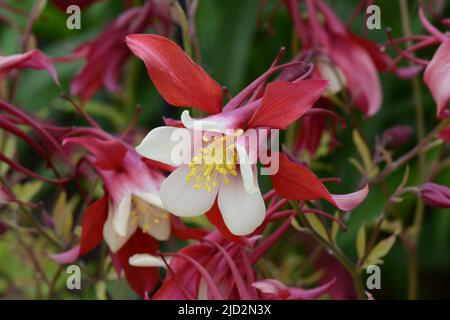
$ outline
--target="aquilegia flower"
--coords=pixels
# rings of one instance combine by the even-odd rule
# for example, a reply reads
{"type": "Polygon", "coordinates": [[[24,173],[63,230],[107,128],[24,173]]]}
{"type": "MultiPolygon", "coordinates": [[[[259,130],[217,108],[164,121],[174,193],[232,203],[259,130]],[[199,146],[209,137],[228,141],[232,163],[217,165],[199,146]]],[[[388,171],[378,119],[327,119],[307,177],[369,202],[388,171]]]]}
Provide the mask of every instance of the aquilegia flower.
{"type": "MultiPolygon", "coordinates": [[[[178,167],[161,185],[161,199],[164,207],[170,212],[178,216],[198,216],[206,213],[217,203],[226,226],[234,235],[249,235],[263,222],[265,215],[265,205],[258,186],[256,162],[264,148],[248,142],[253,137],[260,137],[267,133],[267,129],[283,129],[307,112],[321,95],[329,81],[312,79],[289,82],[279,81],[267,85],[262,98],[246,100],[250,94],[260,87],[270,75],[285,66],[274,66],[235,97],[222,108],[222,91],[220,85],[211,78],[201,67],[197,65],[174,43],[168,39],[160,36],[136,34],[127,37],[127,43],[133,53],[144,61],[150,76],[159,92],[168,103],[178,107],[191,106],[213,114],[200,120],[191,118],[188,111],[184,111],[178,127],[166,126],[153,129],[136,149],[140,154],[154,160],[178,167]],[[180,136],[188,137],[182,140],[182,150],[194,150],[185,162],[173,156],[180,145],[180,136]]],[[[279,170],[271,178],[278,193],[288,199],[309,200],[323,198],[344,210],[350,210],[359,204],[368,192],[366,188],[349,196],[332,196],[319,179],[307,168],[291,161],[287,157],[273,150],[270,159],[280,160],[279,170]]]]}

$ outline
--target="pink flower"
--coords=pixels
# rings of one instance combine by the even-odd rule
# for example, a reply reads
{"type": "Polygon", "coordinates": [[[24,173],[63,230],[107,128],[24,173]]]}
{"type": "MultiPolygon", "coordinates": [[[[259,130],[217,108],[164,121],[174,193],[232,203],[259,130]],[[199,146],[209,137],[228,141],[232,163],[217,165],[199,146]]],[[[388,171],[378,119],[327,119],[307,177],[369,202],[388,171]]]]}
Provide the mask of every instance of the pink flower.
{"type": "Polygon", "coordinates": [[[35,49],[22,54],[19,54],[7,56],[0,56],[0,81],[6,77],[10,72],[16,69],[24,69],[47,70],[55,82],[55,83],[59,85],[57,74],[53,64],[49,58],[45,54],[39,50],[35,49]]]}
{"type": "MultiPolygon", "coordinates": [[[[138,153],[148,158],[178,167],[161,185],[161,197],[164,207],[170,212],[178,216],[198,216],[209,212],[217,204],[226,227],[235,235],[249,235],[263,222],[265,215],[265,205],[258,185],[256,163],[249,160],[259,152],[258,147],[247,145],[252,134],[261,135],[265,129],[284,129],[308,111],[323,92],[328,82],[323,80],[280,81],[268,84],[265,88],[262,98],[248,99],[250,94],[262,86],[268,77],[276,71],[281,70],[284,66],[274,66],[226,104],[222,108],[222,91],[220,85],[216,82],[199,66],[192,62],[176,44],[160,35],[135,35],[127,36],[127,44],[133,52],[144,61],[151,79],[160,93],[167,102],[178,107],[194,107],[213,114],[201,119],[193,119],[187,110],[182,113],[180,126],[175,127],[167,126],[152,129],[137,148],[138,153]],[[174,160],[173,152],[180,143],[180,139],[173,139],[177,135],[184,136],[182,146],[184,150],[191,150],[191,146],[201,146],[201,153],[189,155],[186,162],[174,160]]],[[[284,156],[273,152],[274,156],[282,160],[279,172],[271,176],[275,187],[282,196],[287,195],[289,199],[300,199],[307,200],[323,198],[341,208],[348,210],[359,204],[367,193],[366,189],[352,196],[354,201],[343,200],[342,196],[333,197],[318,178],[307,168],[293,163],[288,169],[298,173],[302,179],[286,181],[292,173],[286,170],[289,160],[284,156]]]]}

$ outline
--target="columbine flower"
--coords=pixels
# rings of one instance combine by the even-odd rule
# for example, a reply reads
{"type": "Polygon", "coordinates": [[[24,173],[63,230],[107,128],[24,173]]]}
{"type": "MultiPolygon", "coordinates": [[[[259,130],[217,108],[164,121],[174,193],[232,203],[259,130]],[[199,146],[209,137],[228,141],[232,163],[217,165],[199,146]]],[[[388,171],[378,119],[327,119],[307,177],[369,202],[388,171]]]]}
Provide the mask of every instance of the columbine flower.
{"type": "MultiPolygon", "coordinates": [[[[153,35],[132,35],[127,37],[127,44],[134,53],[145,62],[149,74],[160,93],[167,102],[175,106],[191,106],[213,114],[200,120],[191,118],[188,111],[184,111],[181,117],[180,127],[162,126],[151,131],[136,149],[140,154],[151,159],[178,167],[161,185],[161,199],[164,206],[169,212],[179,216],[197,216],[207,213],[217,201],[224,223],[234,235],[247,235],[254,231],[262,222],[265,216],[265,205],[258,186],[256,164],[249,160],[259,153],[258,146],[249,146],[246,142],[252,132],[259,136],[265,128],[283,129],[307,112],[322,93],[328,82],[324,80],[305,80],[290,82],[279,81],[267,85],[262,97],[249,102],[247,98],[274,72],[280,70],[283,66],[273,67],[234,98],[222,109],[222,91],[220,85],[207,75],[201,67],[192,62],[176,44],[164,37],[153,35]],[[180,140],[173,137],[181,135],[189,139],[183,139],[183,150],[190,150],[192,146],[201,146],[199,154],[192,154],[188,162],[180,165],[180,161],[174,159],[174,150],[179,146],[180,140]],[[235,131],[229,135],[230,129],[235,131]]],[[[346,196],[332,196],[318,178],[305,167],[295,164],[289,165],[290,161],[284,156],[273,151],[272,159],[280,157],[280,169],[277,174],[271,176],[278,193],[290,199],[308,200],[322,198],[343,209],[348,210],[359,204],[367,193],[366,189],[351,195],[354,201],[350,201],[346,196]]]]}
{"type": "Polygon", "coordinates": [[[252,285],[256,280],[256,275],[253,266],[264,254],[268,249],[272,247],[287,230],[290,226],[290,218],[288,218],[267,238],[260,240],[261,236],[257,236],[249,238],[242,238],[240,244],[226,238],[220,233],[216,231],[211,232],[196,243],[185,247],[176,253],[166,253],[162,256],[143,254],[138,254],[130,258],[130,264],[139,267],[163,267],[167,269],[166,277],[160,289],[154,294],[153,299],[171,300],[192,299],[198,300],[232,299],[237,300],[260,299],[261,297],[256,289],[252,285]]]}
{"type": "Polygon", "coordinates": [[[39,50],[35,49],[22,54],[19,54],[7,56],[0,56],[0,81],[8,75],[12,70],[19,69],[26,69],[47,70],[55,82],[55,83],[59,85],[57,74],[53,64],[49,58],[45,54],[39,50]]]}
{"type": "Polygon", "coordinates": [[[104,239],[125,272],[128,281],[135,291],[141,295],[152,290],[158,279],[158,270],[154,268],[148,268],[140,269],[130,266],[128,262],[129,257],[139,252],[153,254],[157,251],[159,246],[157,240],[168,240],[171,229],[170,215],[163,209],[159,196],[159,187],[164,177],[158,170],[146,164],[134,150],[120,141],[106,135],[103,139],[91,136],[65,138],[64,144],[78,144],[89,150],[92,155],[86,159],[93,164],[104,182],[105,190],[105,195],[88,207],[83,216],[82,233],[79,245],[68,251],[60,254],[52,255],[53,260],[63,263],[70,263],[93,249],[104,239]]]}
{"type": "Polygon", "coordinates": [[[420,195],[423,201],[427,204],[434,207],[443,208],[450,208],[450,188],[439,184],[433,183],[426,183],[420,187],[420,195]]]}

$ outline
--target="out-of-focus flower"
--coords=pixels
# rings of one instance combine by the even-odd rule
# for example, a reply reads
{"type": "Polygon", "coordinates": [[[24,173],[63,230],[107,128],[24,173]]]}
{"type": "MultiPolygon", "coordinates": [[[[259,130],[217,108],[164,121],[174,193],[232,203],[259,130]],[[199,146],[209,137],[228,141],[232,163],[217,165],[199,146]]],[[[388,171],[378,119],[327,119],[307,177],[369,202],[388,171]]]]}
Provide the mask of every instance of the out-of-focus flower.
{"type": "Polygon", "coordinates": [[[280,227],[267,238],[260,240],[260,236],[245,238],[239,243],[227,239],[220,232],[214,231],[203,238],[197,243],[185,247],[177,252],[164,254],[164,259],[159,256],[145,255],[140,254],[129,259],[132,265],[144,267],[167,267],[167,275],[161,287],[154,295],[153,299],[184,300],[188,299],[201,300],[233,299],[237,300],[260,299],[260,294],[252,285],[256,280],[256,275],[253,266],[260,258],[284,233],[290,227],[290,218],[284,221],[280,227]]]}
{"type": "Polygon", "coordinates": [[[407,143],[411,135],[413,130],[412,127],[403,125],[399,125],[390,128],[384,131],[383,134],[382,138],[382,142],[385,147],[392,148],[398,147],[407,143]]]}
{"type": "Polygon", "coordinates": [[[12,201],[14,200],[14,196],[2,185],[0,183],[0,205],[3,205],[8,204],[12,201]]]}
{"type": "Polygon", "coordinates": [[[304,52],[310,52],[310,54],[302,54],[312,56],[316,66],[315,74],[324,79],[329,79],[331,83],[326,92],[330,94],[334,94],[346,88],[349,92],[356,106],[368,116],[373,116],[380,108],[382,100],[382,91],[377,70],[386,71],[390,68],[400,76],[407,76],[411,71],[397,68],[391,62],[388,56],[377,47],[377,45],[368,40],[358,37],[350,32],[325,2],[320,0],[309,0],[305,1],[308,19],[304,19],[300,16],[297,0],[284,0],[291,15],[304,52]]]}
{"type": "Polygon", "coordinates": [[[437,105],[437,116],[440,118],[445,118],[450,117],[450,111],[448,107],[450,96],[450,39],[448,39],[441,44],[435,53],[432,59],[425,70],[424,77],[424,82],[428,87],[437,105]]]}
{"type": "MultiPolygon", "coordinates": [[[[196,216],[204,214],[211,210],[217,201],[225,225],[234,235],[249,235],[263,222],[265,215],[265,206],[258,184],[256,162],[248,161],[259,153],[246,143],[252,133],[260,134],[265,128],[283,129],[306,113],[320,96],[329,82],[325,80],[303,80],[295,82],[278,81],[267,85],[262,98],[246,101],[248,96],[262,85],[268,77],[283,66],[273,67],[231,100],[222,109],[222,91],[220,85],[216,82],[199,66],[192,62],[176,44],[164,37],[153,35],[136,35],[127,36],[127,44],[136,55],[144,61],[151,79],[160,93],[167,102],[177,107],[190,106],[213,114],[201,119],[192,119],[186,109],[181,116],[181,124],[184,128],[167,126],[153,129],[136,149],[140,154],[151,159],[179,167],[161,185],[161,197],[164,207],[170,212],[179,216],[196,216]],[[192,146],[201,146],[201,153],[191,155],[189,163],[175,163],[173,157],[174,148],[180,143],[180,139],[174,139],[173,135],[182,135],[189,139],[183,139],[183,143],[190,144],[182,147],[190,150],[192,146]]],[[[309,200],[322,198],[343,209],[348,210],[359,204],[365,196],[367,189],[352,195],[354,201],[350,204],[343,196],[332,196],[318,178],[306,167],[289,162],[285,156],[274,151],[274,156],[281,161],[280,170],[271,177],[278,192],[283,196],[293,199],[309,200]],[[285,169],[297,171],[297,180],[289,179],[292,173],[285,169]]]]}
{"type": "Polygon", "coordinates": [[[55,83],[59,85],[59,83],[56,71],[52,62],[44,53],[39,50],[35,49],[22,54],[19,54],[7,56],[0,56],[0,80],[4,79],[10,72],[16,69],[26,69],[47,70],[55,82],[55,83]]]}
{"type": "Polygon", "coordinates": [[[448,141],[446,142],[450,142],[450,126],[446,128],[439,133],[439,137],[443,140],[448,141]]]}
{"type": "Polygon", "coordinates": [[[316,300],[326,292],[334,282],[334,279],[331,281],[319,287],[311,289],[305,289],[285,286],[284,284],[274,279],[263,279],[265,280],[260,280],[252,284],[252,286],[258,289],[262,294],[264,299],[271,300],[316,300]]]}
{"type": "Polygon", "coordinates": [[[136,292],[142,295],[146,292],[151,292],[158,279],[158,269],[152,268],[137,269],[129,265],[128,261],[129,257],[136,253],[141,252],[154,254],[159,248],[157,240],[167,240],[170,234],[171,223],[169,214],[162,207],[159,195],[159,185],[165,177],[158,170],[146,164],[134,150],[117,139],[106,136],[102,139],[92,136],[83,136],[79,137],[69,137],[64,140],[65,145],[72,144],[78,144],[89,150],[92,155],[87,156],[87,160],[93,164],[102,178],[105,188],[105,195],[88,207],[84,214],[82,224],[82,233],[79,245],[68,251],[60,254],[52,255],[53,260],[63,263],[70,263],[93,249],[104,239],[108,245],[113,255],[117,257],[129,283],[136,292]]]}
{"type": "Polygon", "coordinates": [[[434,183],[426,183],[420,187],[420,195],[423,201],[427,204],[434,207],[443,208],[450,208],[450,188],[446,187],[446,186],[434,183]]]}
{"type": "Polygon", "coordinates": [[[0,220],[0,235],[1,235],[7,232],[8,228],[6,224],[0,220]]]}
{"type": "Polygon", "coordinates": [[[118,83],[121,72],[130,53],[124,41],[126,36],[133,33],[144,31],[147,27],[152,26],[158,31],[164,34],[170,29],[170,12],[167,2],[159,0],[152,0],[147,2],[144,6],[127,10],[107,27],[96,39],[77,48],[72,56],[58,58],[56,61],[65,62],[84,58],[86,63],[82,70],[77,74],[71,84],[71,90],[72,94],[80,97],[84,101],[88,100],[101,86],[114,93],[118,91],[120,87],[118,83]]]}

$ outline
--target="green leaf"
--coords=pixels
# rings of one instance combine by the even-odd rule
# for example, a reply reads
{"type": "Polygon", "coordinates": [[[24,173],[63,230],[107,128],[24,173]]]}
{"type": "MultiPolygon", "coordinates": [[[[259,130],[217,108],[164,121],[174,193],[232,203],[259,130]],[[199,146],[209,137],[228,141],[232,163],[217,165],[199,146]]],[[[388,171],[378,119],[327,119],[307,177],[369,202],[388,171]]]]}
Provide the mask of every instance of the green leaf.
{"type": "Polygon", "coordinates": [[[373,262],[379,260],[385,256],[391,249],[395,242],[396,237],[397,236],[393,235],[381,241],[373,248],[368,257],[367,262],[373,262]]]}
{"type": "Polygon", "coordinates": [[[361,226],[358,231],[356,242],[356,246],[358,258],[360,258],[360,259],[364,257],[366,248],[366,231],[364,226],[361,226]]]}
{"type": "Polygon", "coordinates": [[[314,231],[322,237],[322,238],[327,239],[328,239],[328,235],[324,226],[318,217],[314,214],[307,214],[306,217],[314,231]]]}
{"type": "Polygon", "coordinates": [[[357,130],[355,130],[357,129],[353,130],[353,140],[364,165],[365,171],[368,177],[372,177],[376,175],[378,173],[379,169],[377,166],[373,166],[370,151],[367,145],[357,130]]]}

